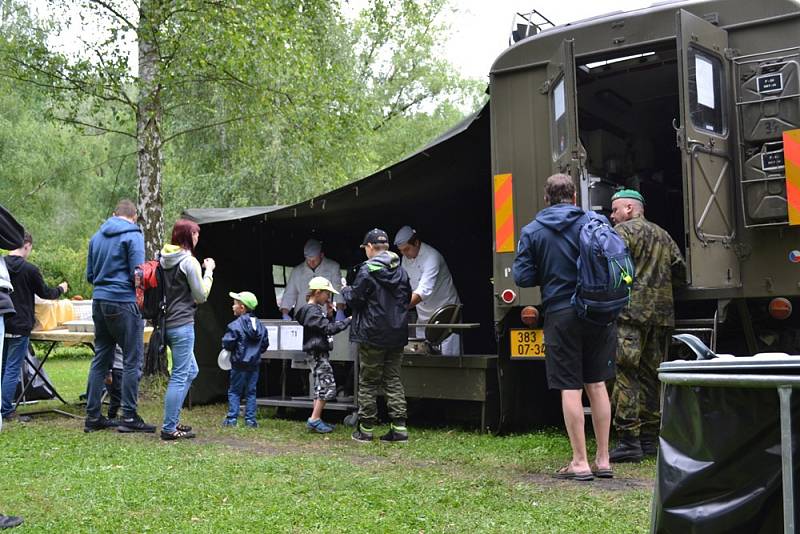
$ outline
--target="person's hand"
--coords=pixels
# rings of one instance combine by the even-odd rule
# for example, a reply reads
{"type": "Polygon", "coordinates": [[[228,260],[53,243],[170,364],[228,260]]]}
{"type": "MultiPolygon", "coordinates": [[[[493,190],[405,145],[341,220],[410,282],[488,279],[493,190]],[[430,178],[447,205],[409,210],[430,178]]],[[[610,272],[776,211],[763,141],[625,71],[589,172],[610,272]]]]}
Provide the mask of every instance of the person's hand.
{"type": "Polygon", "coordinates": [[[342,277],[341,280],[341,287],[343,288],[347,287],[347,281],[345,277],[342,277]]]}
{"type": "Polygon", "coordinates": [[[208,271],[214,272],[216,266],[215,262],[213,258],[205,258],[203,261],[203,267],[208,271]]]}
{"type": "Polygon", "coordinates": [[[287,314],[289,313],[286,313],[282,314],[282,320],[290,321],[291,319],[291,317],[287,314]]]}
{"type": "Polygon", "coordinates": [[[67,282],[65,281],[58,285],[58,287],[63,291],[61,292],[65,294],[69,291],[69,287],[67,282]]]}

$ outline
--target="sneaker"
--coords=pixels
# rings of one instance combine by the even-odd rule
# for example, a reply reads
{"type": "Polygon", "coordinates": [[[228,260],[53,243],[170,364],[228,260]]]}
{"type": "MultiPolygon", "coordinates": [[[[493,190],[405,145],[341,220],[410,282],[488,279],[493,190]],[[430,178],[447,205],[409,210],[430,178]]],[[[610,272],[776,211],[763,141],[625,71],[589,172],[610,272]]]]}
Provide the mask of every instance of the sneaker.
{"type": "Polygon", "coordinates": [[[351,436],[353,440],[362,443],[367,443],[372,442],[373,438],[372,429],[365,428],[363,425],[359,424],[356,430],[352,434],[351,436]]]}
{"type": "Polygon", "coordinates": [[[0,529],[8,529],[16,527],[23,523],[23,519],[21,517],[13,516],[8,516],[0,513],[0,529]]]}
{"type": "Polygon", "coordinates": [[[196,437],[195,433],[188,431],[183,431],[176,428],[176,430],[170,433],[163,431],[160,432],[160,436],[161,440],[169,441],[183,439],[191,439],[196,437]]]}
{"type": "Polygon", "coordinates": [[[189,425],[183,425],[185,424],[178,423],[176,426],[176,430],[179,430],[185,432],[191,432],[193,428],[189,425]]]}
{"type": "Polygon", "coordinates": [[[235,419],[227,419],[227,418],[223,420],[222,425],[224,427],[236,427],[237,425],[237,420],[235,419]]]}
{"type": "Polygon", "coordinates": [[[117,427],[117,431],[123,433],[154,433],[156,429],[155,425],[146,424],[138,414],[133,417],[125,418],[119,420],[119,426],[117,427]]]}
{"type": "Polygon", "coordinates": [[[611,463],[622,463],[624,462],[637,463],[642,461],[644,456],[640,442],[638,437],[625,435],[620,438],[616,447],[610,451],[609,455],[611,463]]]}
{"type": "Polygon", "coordinates": [[[249,421],[245,421],[245,426],[249,428],[258,428],[259,425],[258,425],[257,421],[253,420],[249,421]]]}
{"type": "Polygon", "coordinates": [[[103,430],[115,427],[114,422],[108,419],[101,415],[97,418],[93,419],[87,417],[84,422],[84,432],[87,433],[103,430]]]}
{"type": "Polygon", "coordinates": [[[15,411],[6,416],[3,416],[3,420],[9,422],[14,422],[27,423],[33,420],[31,417],[26,415],[20,415],[15,411]]]}
{"type": "Polygon", "coordinates": [[[397,426],[392,424],[390,428],[389,432],[380,437],[380,441],[386,443],[404,443],[408,441],[408,434],[406,426],[397,426]]]}
{"type": "Polygon", "coordinates": [[[323,434],[333,432],[333,426],[326,423],[321,419],[312,420],[308,418],[306,425],[308,430],[323,434]]]}

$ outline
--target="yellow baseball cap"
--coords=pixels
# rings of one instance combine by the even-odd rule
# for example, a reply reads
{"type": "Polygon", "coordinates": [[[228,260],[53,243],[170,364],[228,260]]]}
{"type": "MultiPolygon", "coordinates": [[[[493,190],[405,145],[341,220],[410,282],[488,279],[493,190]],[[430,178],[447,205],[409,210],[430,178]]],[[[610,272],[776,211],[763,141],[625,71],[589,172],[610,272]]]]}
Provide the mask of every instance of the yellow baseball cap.
{"type": "Polygon", "coordinates": [[[321,276],[312,278],[309,282],[308,290],[326,290],[331,292],[335,294],[339,294],[328,279],[321,276]]]}

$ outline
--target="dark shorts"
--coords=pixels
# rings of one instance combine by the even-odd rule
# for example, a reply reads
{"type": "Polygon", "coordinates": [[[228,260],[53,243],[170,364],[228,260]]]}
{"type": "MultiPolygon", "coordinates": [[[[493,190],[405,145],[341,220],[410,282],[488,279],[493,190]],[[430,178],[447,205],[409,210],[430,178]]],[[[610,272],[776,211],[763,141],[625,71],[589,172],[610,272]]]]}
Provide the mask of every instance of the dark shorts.
{"type": "Polygon", "coordinates": [[[615,377],[615,362],[617,343],[617,334],[616,325],[600,326],[587,322],[579,318],[574,308],[570,307],[545,314],[544,335],[546,346],[546,355],[545,360],[548,385],[550,389],[561,390],[583,389],[584,384],[603,382],[615,377]]]}

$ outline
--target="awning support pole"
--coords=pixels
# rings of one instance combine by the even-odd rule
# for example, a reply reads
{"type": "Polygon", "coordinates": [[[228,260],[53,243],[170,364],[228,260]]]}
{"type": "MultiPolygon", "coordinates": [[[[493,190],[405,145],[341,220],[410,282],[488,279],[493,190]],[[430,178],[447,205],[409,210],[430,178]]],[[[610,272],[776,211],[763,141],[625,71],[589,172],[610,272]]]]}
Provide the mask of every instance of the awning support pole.
{"type": "Polygon", "coordinates": [[[794,495],[793,466],[792,430],[791,419],[791,404],[792,386],[781,386],[777,388],[780,400],[782,467],[783,506],[784,526],[784,532],[787,534],[794,534],[795,530],[794,495]]]}

